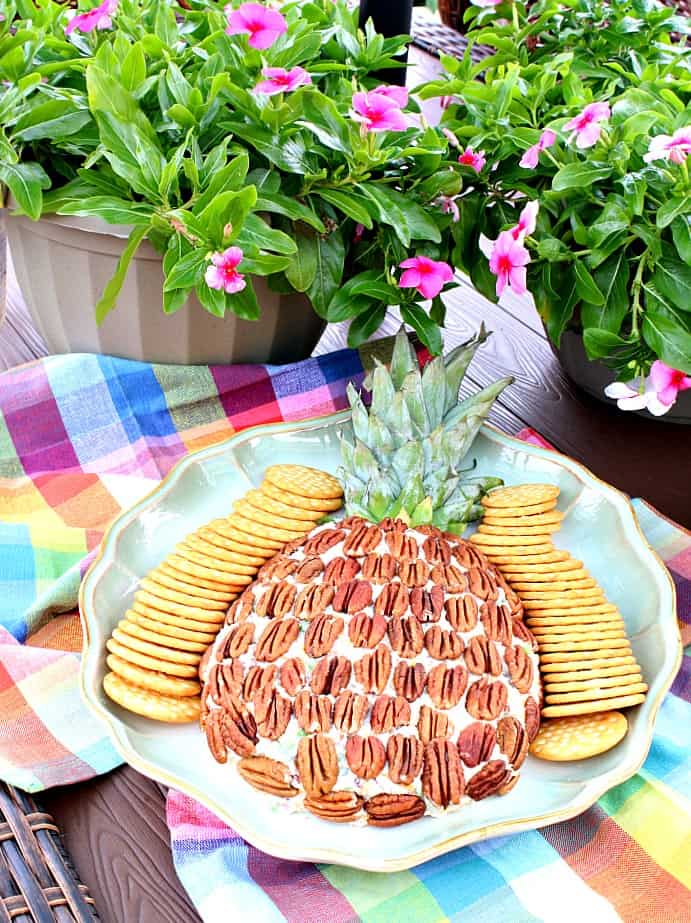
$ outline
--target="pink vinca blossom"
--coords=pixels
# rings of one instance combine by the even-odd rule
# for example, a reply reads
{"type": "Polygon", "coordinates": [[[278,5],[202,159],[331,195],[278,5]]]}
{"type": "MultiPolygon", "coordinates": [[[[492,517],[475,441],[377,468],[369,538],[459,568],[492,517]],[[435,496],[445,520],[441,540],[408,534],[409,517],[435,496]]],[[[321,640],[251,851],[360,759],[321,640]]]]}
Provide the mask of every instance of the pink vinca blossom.
{"type": "Polygon", "coordinates": [[[586,105],[582,112],[567,123],[564,127],[566,131],[572,131],[569,142],[576,138],[576,146],[580,149],[585,149],[593,146],[599,140],[602,129],[602,123],[610,118],[611,112],[609,105],[604,102],[597,102],[586,105]]]}
{"type": "Polygon", "coordinates": [[[649,162],[658,159],[664,159],[676,164],[683,164],[691,151],[691,126],[685,126],[675,131],[673,135],[659,135],[651,139],[648,151],[643,157],[644,161],[649,162]]]}
{"type": "Polygon", "coordinates": [[[676,400],[679,392],[691,389],[691,376],[670,367],[660,360],[656,360],[651,367],[649,378],[661,402],[671,407],[676,400]]]}
{"type": "Polygon", "coordinates": [[[262,70],[262,75],[266,78],[256,85],[255,91],[268,95],[292,91],[303,85],[311,84],[311,78],[308,72],[301,67],[296,66],[291,69],[267,67],[262,70]]]}
{"type": "Polygon", "coordinates": [[[455,196],[440,195],[436,200],[437,204],[439,204],[443,213],[446,214],[450,214],[454,223],[458,222],[460,219],[460,211],[455,196]]]}
{"type": "Polygon", "coordinates": [[[461,146],[455,134],[446,127],[441,127],[441,130],[444,135],[449,143],[450,146],[460,149],[461,146]]]}
{"type": "Polygon", "coordinates": [[[556,134],[552,130],[546,129],[541,134],[538,142],[527,149],[519,162],[519,166],[526,168],[534,169],[538,163],[540,153],[554,144],[556,139],[556,134]]]}
{"type": "Polygon", "coordinates": [[[407,120],[394,99],[375,91],[353,93],[351,117],[362,124],[367,131],[375,132],[386,131],[404,131],[408,126],[407,120]]]}
{"type": "Polygon", "coordinates": [[[471,0],[472,4],[478,7],[485,8],[489,8],[499,6],[502,0],[471,0]]]}
{"type": "Polygon", "coordinates": [[[616,381],[605,388],[605,395],[617,401],[617,406],[622,410],[646,410],[657,417],[665,414],[674,404],[680,391],[691,389],[691,377],[680,371],[671,368],[660,360],[656,360],[651,367],[650,375],[646,378],[638,378],[626,383],[616,381]]]}
{"type": "Polygon", "coordinates": [[[475,172],[480,173],[486,163],[486,159],[484,155],[484,151],[479,151],[475,152],[472,147],[468,146],[458,158],[458,162],[463,165],[472,168],[475,172]]]}
{"type": "Polygon", "coordinates": [[[516,241],[522,241],[534,232],[536,227],[536,220],[539,209],[539,201],[532,201],[527,203],[520,215],[518,224],[509,231],[516,241]]]}
{"type": "Polygon", "coordinates": [[[237,267],[243,258],[243,251],[238,247],[232,246],[221,252],[212,253],[211,264],[207,267],[204,278],[208,286],[213,289],[222,290],[230,294],[241,292],[245,288],[246,283],[243,275],[237,271],[237,267]]]}
{"type": "Polygon", "coordinates": [[[402,274],[398,283],[400,288],[416,288],[425,299],[432,299],[439,294],[445,283],[452,281],[453,277],[453,269],[448,263],[431,259],[425,256],[418,256],[404,260],[399,267],[405,270],[402,274]]]}
{"type": "Polygon", "coordinates": [[[408,103],[408,90],[404,87],[396,85],[380,85],[371,92],[384,96],[393,101],[398,108],[404,108],[408,103]]]}
{"type": "Polygon", "coordinates": [[[77,30],[84,33],[88,33],[95,29],[102,30],[110,27],[112,23],[112,15],[117,9],[119,0],[104,0],[97,7],[85,13],[79,14],[73,17],[65,28],[65,34],[68,35],[77,30]]]}
{"type": "Polygon", "coordinates": [[[248,2],[241,5],[238,9],[234,10],[230,7],[225,8],[228,22],[226,33],[231,35],[238,34],[248,34],[250,47],[260,50],[268,49],[281,35],[287,31],[287,24],[285,18],[277,11],[270,9],[259,3],[248,2]]]}
{"type": "Polygon", "coordinates": [[[496,287],[496,293],[499,298],[508,285],[515,294],[520,295],[527,293],[526,278],[526,266],[530,261],[530,256],[522,241],[515,239],[511,231],[505,231],[500,233],[493,246],[489,261],[489,267],[492,273],[497,276],[496,287]]]}

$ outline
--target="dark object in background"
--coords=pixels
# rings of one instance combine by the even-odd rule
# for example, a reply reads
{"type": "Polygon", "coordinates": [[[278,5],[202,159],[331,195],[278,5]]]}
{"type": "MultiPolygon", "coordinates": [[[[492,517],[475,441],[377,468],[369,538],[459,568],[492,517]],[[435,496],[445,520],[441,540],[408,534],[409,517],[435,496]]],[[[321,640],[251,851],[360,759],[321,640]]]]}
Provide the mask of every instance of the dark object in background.
{"type": "MultiPolygon", "coordinates": [[[[363,27],[367,20],[371,17],[376,30],[386,37],[402,34],[410,34],[412,14],[413,0],[361,0],[360,7],[360,23],[363,27]]],[[[377,76],[381,78],[382,82],[400,85],[405,85],[406,79],[406,67],[383,69],[377,76]]],[[[404,65],[407,61],[407,53],[399,58],[404,65]]]]}

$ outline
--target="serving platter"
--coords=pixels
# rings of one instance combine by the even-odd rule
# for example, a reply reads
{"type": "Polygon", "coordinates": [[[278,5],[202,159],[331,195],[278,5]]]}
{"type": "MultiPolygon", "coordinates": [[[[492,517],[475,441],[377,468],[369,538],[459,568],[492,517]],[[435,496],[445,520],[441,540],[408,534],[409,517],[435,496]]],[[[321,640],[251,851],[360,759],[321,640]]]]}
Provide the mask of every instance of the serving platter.
{"type": "Polygon", "coordinates": [[[666,568],[644,538],[627,497],[566,456],[516,440],[486,425],[471,448],[477,475],[497,474],[508,484],[539,482],[560,486],[559,508],[566,514],[553,542],[582,561],[623,615],[629,638],[649,689],[645,703],[628,711],[629,731],[621,743],[605,754],[578,762],[550,763],[528,756],[518,784],[508,795],[472,802],[455,812],[390,829],[331,824],[307,813],[292,813],[287,805],[253,790],[230,766],[216,764],[197,725],[163,725],[125,711],[105,696],[102,688],[107,638],[130,604],[140,578],[159,563],[188,533],[210,520],[229,513],[235,499],[260,483],[265,468],[278,462],[312,465],[335,474],[339,463],[341,433],[350,426],[350,411],[310,421],[256,427],[182,459],[162,483],[112,524],[81,586],[80,603],[85,639],[80,678],[84,700],[106,726],[121,757],[144,774],[195,797],[259,849],[286,859],[332,862],[374,871],[391,871],[409,868],[467,843],[568,819],[587,809],[606,791],[635,774],[647,755],[659,706],[677,671],[681,655],[673,582],[666,568]]]}

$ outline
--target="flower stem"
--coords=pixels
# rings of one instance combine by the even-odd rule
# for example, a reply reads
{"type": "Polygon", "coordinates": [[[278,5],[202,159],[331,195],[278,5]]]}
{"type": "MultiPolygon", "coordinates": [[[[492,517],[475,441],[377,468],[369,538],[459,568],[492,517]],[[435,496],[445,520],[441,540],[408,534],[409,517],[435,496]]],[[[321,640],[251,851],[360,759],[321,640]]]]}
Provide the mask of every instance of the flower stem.
{"type": "Polygon", "coordinates": [[[632,285],[632,332],[637,339],[640,335],[639,328],[639,318],[642,313],[642,307],[640,299],[640,293],[642,285],[643,274],[645,270],[649,251],[647,249],[641,256],[632,285]]]}

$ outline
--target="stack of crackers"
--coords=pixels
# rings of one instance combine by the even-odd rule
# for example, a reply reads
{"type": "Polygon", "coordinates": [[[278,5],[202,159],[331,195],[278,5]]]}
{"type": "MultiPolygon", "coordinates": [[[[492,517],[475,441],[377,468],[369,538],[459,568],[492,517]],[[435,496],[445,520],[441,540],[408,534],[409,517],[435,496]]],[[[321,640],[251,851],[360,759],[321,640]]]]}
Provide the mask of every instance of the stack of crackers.
{"type": "Polygon", "coordinates": [[[231,602],[253,581],[259,568],[289,541],[303,536],[312,529],[317,521],[342,506],[342,487],[335,478],[319,470],[295,465],[275,465],[266,470],[264,482],[235,503],[231,516],[210,522],[185,538],[165,560],[141,580],[132,604],[107,641],[109,673],[104,677],[104,690],[109,697],[128,710],[164,722],[188,722],[199,718],[201,688],[198,675],[202,655],[215,639],[231,602]]]}

